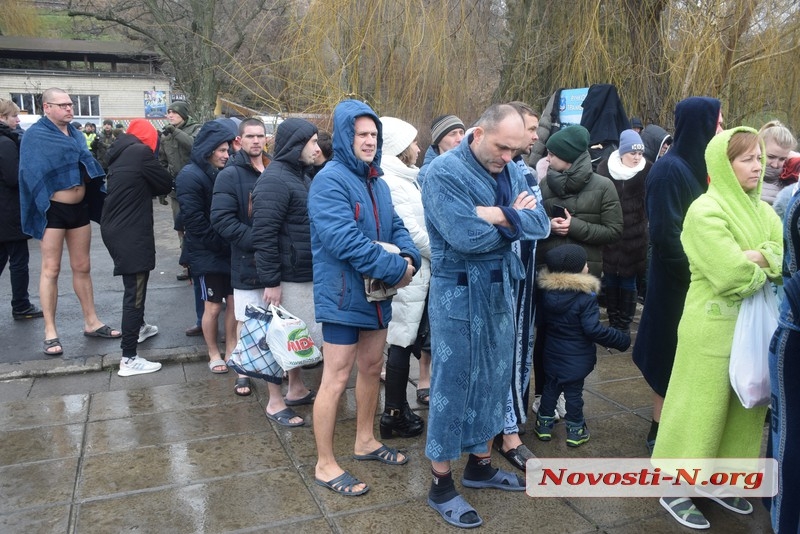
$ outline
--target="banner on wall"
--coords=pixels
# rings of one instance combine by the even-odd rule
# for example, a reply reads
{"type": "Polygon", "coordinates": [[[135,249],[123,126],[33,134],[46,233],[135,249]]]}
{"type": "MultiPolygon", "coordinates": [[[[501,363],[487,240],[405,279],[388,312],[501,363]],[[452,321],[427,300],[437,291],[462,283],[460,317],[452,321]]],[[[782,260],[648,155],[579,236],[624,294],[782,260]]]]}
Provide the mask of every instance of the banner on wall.
{"type": "Polygon", "coordinates": [[[561,90],[559,105],[559,117],[562,128],[572,125],[580,125],[583,110],[582,103],[587,95],[589,88],[585,87],[583,88],[567,89],[561,90]]]}
{"type": "Polygon", "coordinates": [[[161,91],[153,90],[144,92],[144,109],[146,118],[159,118],[166,117],[167,107],[167,98],[166,91],[161,91]]]}

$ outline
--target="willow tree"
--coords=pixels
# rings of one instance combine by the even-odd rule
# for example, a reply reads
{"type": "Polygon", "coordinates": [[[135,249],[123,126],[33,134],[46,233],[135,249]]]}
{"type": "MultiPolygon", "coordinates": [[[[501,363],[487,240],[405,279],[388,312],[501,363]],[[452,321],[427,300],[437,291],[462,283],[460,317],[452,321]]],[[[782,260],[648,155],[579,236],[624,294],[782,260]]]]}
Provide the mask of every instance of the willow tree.
{"type": "Polygon", "coordinates": [[[247,0],[232,2],[221,0],[70,0],[68,15],[75,17],[86,17],[115,25],[124,35],[133,40],[141,40],[159,52],[165,59],[178,87],[188,96],[193,105],[193,115],[202,120],[212,118],[217,96],[231,81],[229,71],[238,73],[236,55],[250,35],[251,28],[262,28],[283,9],[281,0],[247,0]]]}
{"type": "Polygon", "coordinates": [[[476,118],[490,99],[497,79],[485,73],[496,71],[499,54],[497,47],[487,46],[487,42],[497,42],[494,25],[498,19],[492,12],[496,3],[489,1],[461,0],[402,2],[379,0],[372,2],[355,2],[351,0],[325,0],[298,7],[284,29],[284,39],[271,45],[271,61],[251,62],[252,71],[267,73],[260,85],[281,89],[269,97],[279,101],[282,111],[329,113],[338,101],[347,97],[364,99],[380,114],[398,116],[416,125],[424,139],[432,116],[443,113],[456,113],[468,121],[476,118]]]}
{"type": "Polygon", "coordinates": [[[561,87],[578,87],[596,83],[612,83],[617,86],[630,114],[645,117],[647,121],[670,125],[675,102],[692,95],[708,95],[722,98],[729,124],[746,122],[760,116],[775,115],[800,127],[800,108],[795,81],[800,64],[793,60],[797,48],[800,20],[797,2],[789,0],[608,0],[597,2],[548,2],[541,0],[508,1],[508,37],[504,44],[504,59],[496,99],[520,98],[542,105],[553,91],[561,87]],[[780,79],[783,83],[768,83],[780,79]]]}

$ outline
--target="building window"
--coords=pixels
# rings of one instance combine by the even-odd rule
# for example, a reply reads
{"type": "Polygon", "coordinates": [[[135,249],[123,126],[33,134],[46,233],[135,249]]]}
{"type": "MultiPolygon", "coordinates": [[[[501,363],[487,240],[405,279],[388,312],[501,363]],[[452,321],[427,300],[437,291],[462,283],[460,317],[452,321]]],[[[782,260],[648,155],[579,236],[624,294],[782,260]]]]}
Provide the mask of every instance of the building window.
{"type": "MultiPolygon", "coordinates": [[[[74,106],[73,111],[74,117],[100,117],[99,95],[77,95],[71,94],[70,96],[74,106]]],[[[31,114],[42,114],[42,107],[41,94],[25,93],[11,93],[11,98],[21,109],[26,111],[31,114]]]]}
{"type": "Polygon", "coordinates": [[[20,109],[32,114],[42,114],[41,94],[23,93],[11,93],[11,99],[20,109]]]}

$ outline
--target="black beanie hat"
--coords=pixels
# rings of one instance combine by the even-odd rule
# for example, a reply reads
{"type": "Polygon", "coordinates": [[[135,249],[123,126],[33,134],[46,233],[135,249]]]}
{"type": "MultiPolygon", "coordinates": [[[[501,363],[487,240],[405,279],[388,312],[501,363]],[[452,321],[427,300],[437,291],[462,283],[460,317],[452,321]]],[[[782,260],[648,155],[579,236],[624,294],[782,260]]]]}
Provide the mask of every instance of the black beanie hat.
{"type": "Polygon", "coordinates": [[[173,111],[178,114],[182,117],[185,122],[190,117],[189,105],[186,101],[173,101],[168,108],[168,111],[173,111]]]}
{"type": "Polygon", "coordinates": [[[545,256],[545,262],[550,272],[577,273],[581,273],[587,262],[587,255],[585,250],[580,245],[572,244],[565,244],[557,247],[547,252],[545,256]]]}
{"type": "Polygon", "coordinates": [[[585,127],[578,125],[571,125],[551,135],[546,143],[547,150],[551,152],[561,159],[568,163],[573,163],[580,155],[588,150],[590,136],[588,131],[585,127]]]}

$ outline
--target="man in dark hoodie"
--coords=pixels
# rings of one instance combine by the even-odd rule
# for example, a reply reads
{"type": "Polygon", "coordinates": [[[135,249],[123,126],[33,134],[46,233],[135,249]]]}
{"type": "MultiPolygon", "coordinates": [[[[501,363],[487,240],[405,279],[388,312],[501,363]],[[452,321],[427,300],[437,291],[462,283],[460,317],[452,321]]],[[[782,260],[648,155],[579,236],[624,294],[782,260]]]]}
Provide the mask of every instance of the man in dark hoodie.
{"type": "Polygon", "coordinates": [[[107,151],[108,171],[108,187],[101,220],[101,237],[114,262],[114,276],[122,275],[124,288],[122,312],[122,358],[120,362],[119,376],[129,376],[154,372],[161,368],[161,364],[137,356],[137,344],[158,333],[157,327],[144,323],[145,303],[149,274],[155,267],[155,247],[152,197],[167,194],[172,188],[172,178],[156,158],[158,132],[148,120],[134,119],[130,124],[126,133],[120,135],[107,151]]]}
{"type": "Polygon", "coordinates": [[[191,162],[182,169],[176,179],[176,191],[185,230],[181,264],[188,264],[201,289],[204,306],[202,321],[202,332],[207,345],[210,360],[209,368],[214,374],[226,373],[228,369],[217,344],[218,319],[223,307],[223,299],[228,303],[225,315],[226,353],[230,354],[236,344],[233,293],[230,281],[231,264],[230,259],[231,252],[229,243],[213,230],[210,216],[214,183],[220,170],[224,167],[229,158],[229,146],[235,137],[228,127],[216,121],[209,121],[203,125],[194,143],[191,153],[191,162]]]}
{"type": "Polygon", "coordinates": [[[690,281],[689,264],[680,240],[683,221],[690,204],[709,187],[704,155],[707,144],[722,128],[721,103],[717,99],[705,97],[690,97],[675,105],[675,140],[670,150],[652,166],[646,180],[646,207],[649,224],[649,241],[652,248],[648,271],[648,289],[632,358],[655,393],[653,419],[647,439],[647,448],[651,451],[654,446],[662,408],[677,347],[677,331],[690,281]]]}
{"type": "Polygon", "coordinates": [[[640,135],[645,147],[644,152],[644,156],[647,161],[654,163],[669,150],[673,140],[672,136],[662,127],[654,124],[648,124],[642,131],[640,135]]]}
{"type": "MultiPolygon", "coordinates": [[[[311,182],[307,175],[321,151],[317,144],[318,132],[314,125],[302,119],[290,118],[278,125],[274,141],[274,159],[258,179],[253,190],[252,219],[252,254],[242,266],[241,275],[243,285],[237,286],[234,282],[237,320],[244,320],[244,307],[250,303],[265,306],[270,304],[281,305],[305,321],[315,345],[322,344],[321,327],[316,322],[314,311],[310,225],[307,206],[309,189],[311,182]]],[[[280,382],[268,382],[269,399],[266,408],[267,417],[284,426],[299,426],[305,422],[290,407],[314,403],[315,393],[307,389],[302,380],[300,367],[288,371],[289,384],[286,399],[282,396],[280,382]]]]}

